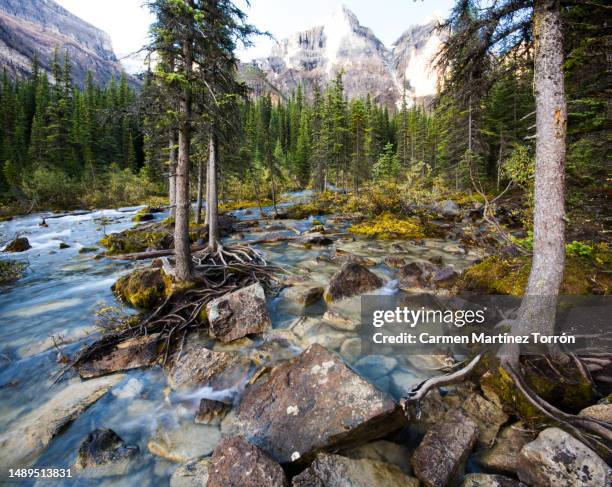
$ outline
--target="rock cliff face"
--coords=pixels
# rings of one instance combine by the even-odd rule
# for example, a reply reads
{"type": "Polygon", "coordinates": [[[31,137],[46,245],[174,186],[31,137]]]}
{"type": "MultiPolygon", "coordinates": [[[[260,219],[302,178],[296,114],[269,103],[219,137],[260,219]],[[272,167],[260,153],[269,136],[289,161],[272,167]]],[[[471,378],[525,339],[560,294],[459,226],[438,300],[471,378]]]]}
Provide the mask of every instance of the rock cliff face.
{"type": "Polygon", "coordinates": [[[257,59],[243,66],[241,70],[244,78],[257,94],[268,91],[288,94],[301,83],[309,93],[316,84],[323,87],[340,72],[344,73],[343,80],[347,97],[365,97],[368,93],[377,101],[391,106],[399,104],[403,92],[402,83],[406,82],[407,96],[410,100],[427,98],[435,94],[436,76],[428,61],[436,53],[441,41],[434,29],[434,23],[414,27],[405,32],[390,50],[369,29],[361,25],[355,15],[348,8],[344,7],[328,17],[324,23],[280,41],[267,58],[257,59]]]}
{"type": "Polygon", "coordinates": [[[42,70],[49,72],[55,48],[59,49],[61,53],[68,52],[72,63],[74,80],[79,84],[83,83],[89,69],[97,83],[107,83],[113,76],[119,78],[122,68],[113,51],[110,38],[106,33],[96,28],[70,13],[52,0],[0,0],[0,66],[5,67],[11,77],[27,75],[31,72],[32,60],[37,53],[42,70]]]}

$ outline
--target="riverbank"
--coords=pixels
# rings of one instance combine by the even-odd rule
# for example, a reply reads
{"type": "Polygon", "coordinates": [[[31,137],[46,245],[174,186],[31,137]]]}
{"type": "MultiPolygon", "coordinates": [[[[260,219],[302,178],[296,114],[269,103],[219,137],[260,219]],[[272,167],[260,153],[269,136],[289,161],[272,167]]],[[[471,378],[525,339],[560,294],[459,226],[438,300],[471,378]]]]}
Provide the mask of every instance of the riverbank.
{"type": "MultiPolygon", "coordinates": [[[[406,418],[396,402],[421,380],[440,374],[461,359],[448,350],[433,356],[362,356],[358,332],[360,295],[364,293],[397,294],[419,292],[449,294],[469,270],[489,261],[491,231],[484,231],[476,202],[415,206],[411,215],[400,217],[400,229],[413,232],[404,239],[397,235],[397,218],[371,236],[371,217],[353,212],[333,213],[318,210],[319,200],[307,192],[291,195],[280,207],[281,219],[268,206],[262,219],[257,208],[234,210],[223,244],[270,241],[257,245],[270,263],[284,268],[278,289],[264,298],[269,321],[262,319],[257,332],[227,342],[210,336],[203,324],[212,317],[209,311],[187,340],[179,361],[161,367],[150,352],[151,341],[131,342],[121,349],[130,353],[105,357],[102,377],[83,380],[73,371],[54,382],[67,359],[99,337],[99,325],[112,326],[122,316],[139,311],[116,300],[110,286],[136,269],[157,272],[148,260],[133,262],[106,258],[103,237],[163,224],[168,213],[153,213],[151,222],[132,222],[142,207],[69,215],[49,220],[48,227],[39,227],[39,214],[1,224],[3,232],[27,237],[32,248],[10,257],[30,261],[24,277],[0,293],[3,357],[0,373],[0,405],[2,430],[13,432],[32,432],[38,446],[27,444],[27,451],[16,449],[20,461],[37,466],[72,467],[83,479],[95,476],[121,485],[200,482],[214,474],[221,486],[233,474],[223,468],[222,456],[231,454],[241,471],[264,468],[279,485],[293,475],[293,485],[307,485],[317,479],[327,482],[336,475],[382,485],[416,485],[420,481],[447,483],[468,473],[463,482],[484,481],[482,475],[501,475],[515,482],[539,471],[548,459],[534,459],[529,452],[545,441],[554,451],[568,444],[592,463],[596,477],[601,471],[601,462],[557,431],[539,432],[507,400],[511,395],[486,378],[484,369],[464,385],[445,388],[443,396],[432,390],[421,406],[421,416],[406,418]],[[112,446],[87,459],[87,444],[101,445],[106,437],[112,446]],[[438,443],[449,453],[442,462],[431,463],[438,443]],[[46,429],[38,418],[59,425],[57,430],[46,429]],[[245,436],[253,445],[221,437],[245,436]],[[367,230],[366,236],[350,230],[358,225],[367,230]],[[492,445],[504,445],[496,457],[492,445]],[[81,249],[96,247],[96,252],[81,253],[81,249]],[[310,214],[291,214],[310,207],[310,214]],[[101,431],[111,429],[120,439],[101,431]]],[[[6,449],[15,445],[6,434],[0,440],[6,449]]],[[[585,408],[598,401],[588,396],[585,408]]],[[[93,366],[80,373],[91,377],[93,366]]]]}

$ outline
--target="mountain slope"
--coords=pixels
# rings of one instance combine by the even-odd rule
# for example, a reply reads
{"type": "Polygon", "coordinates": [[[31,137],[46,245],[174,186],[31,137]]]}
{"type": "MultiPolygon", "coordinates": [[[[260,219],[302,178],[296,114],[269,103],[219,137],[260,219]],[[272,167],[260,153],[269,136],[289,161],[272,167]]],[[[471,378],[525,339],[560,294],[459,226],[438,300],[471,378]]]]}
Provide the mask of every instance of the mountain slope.
{"type": "Polygon", "coordinates": [[[267,90],[267,85],[274,86],[276,90],[288,94],[301,83],[308,94],[315,84],[324,86],[342,71],[346,95],[350,98],[363,97],[369,94],[378,102],[393,106],[400,103],[405,81],[409,100],[422,100],[434,95],[437,78],[428,62],[435,53],[441,42],[433,23],[414,27],[405,32],[394,45],[393,49],[388,49],[374,34],[370,29],[361,25],[354,13],[345,7],[329,16],[321,25],[298,33],[279,42],[268,57],[255,60],[242,68],[242,73],[249,72],[244,78],[258,94],[267,90]],[[256,70],[259,74],[254,76],[256,70]]]}
{"type": "Polygon", "coordinates": [[[52,0],[0,0],[0,65],[6,68],[11,77],[27,75],[31,72],[31,64],[34,54],[38,55],[41,68],[49,73],[55,47],[62,53],[67,50],[73,65],[73,75],[76,82],[82,85],[89,69],[92,73],[95,81],[99,83],[106,83],[113,77],[118,78],[121,74],[122,68],[113,51],[110,38],[106,33],[96,28],[70,13],[52,0]]]}

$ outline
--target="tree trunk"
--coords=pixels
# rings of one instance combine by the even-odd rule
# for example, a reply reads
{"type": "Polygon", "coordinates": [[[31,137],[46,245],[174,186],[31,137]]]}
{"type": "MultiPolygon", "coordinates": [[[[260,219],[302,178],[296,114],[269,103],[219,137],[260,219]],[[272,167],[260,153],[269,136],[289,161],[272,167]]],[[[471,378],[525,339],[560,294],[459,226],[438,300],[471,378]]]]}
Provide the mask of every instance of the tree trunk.
{"type": "Polygon", "coordinates": [[[192,70],[193,48],[190,40],[183,41],[184,73],[187,82],[183,90],[179,106],[180,120],[179,128],[178,161],[176,176],[176,209],[174,238],[175,252],[175,276],[178,281],[188,281],[192,280],[191,267],[191,256],[189,236],[189,212],[190,206],[189,183],[189,159],[191,136],[192,96],[189,84],[192,70]]]}
{"type": "Polygon", "coordinates": [[[564,87],[562,33],[559,0],[536,0],[534,11],[535,59],[536,139],[535,185],[534,202],[534,230],[532,266],[518,321],[518,334],[535,332],[551,334],[554,328],[556,302],[563,276],[565,260],[564,234],[565,226],[565,210],[564,206],[565,192],[564,171],[566,147],[566,127],[567,117],[564,87]]]}
{"type": "Polygon", "coordinates": [[[198,178],[197,199],[196,206],[195,223],[199,225],[201,223],[202,205],[203,201],[204,169],[204,165],[201,157],[198,163],[198,178]]]}
{"type": "Polygon", "coordinates": [[[170,214],[171,216],[175,216],[176,195],[176,182],[177,160],[177,136],[176,131],[174,128],[170,130],[169,143],[169,174],[168,178],[169,182],[169,192],[170,214]]]}
{"type": "Polygon", "coordinates": [[[209,240],[209,249],[212,253],[217,250],[219,233],[218,226],[218,205],[217,182],[218,147],[217,137],[213,128],[211,128],[209,142],[209,154],[208,177],[208,196],[207,205],[209,240]]]}

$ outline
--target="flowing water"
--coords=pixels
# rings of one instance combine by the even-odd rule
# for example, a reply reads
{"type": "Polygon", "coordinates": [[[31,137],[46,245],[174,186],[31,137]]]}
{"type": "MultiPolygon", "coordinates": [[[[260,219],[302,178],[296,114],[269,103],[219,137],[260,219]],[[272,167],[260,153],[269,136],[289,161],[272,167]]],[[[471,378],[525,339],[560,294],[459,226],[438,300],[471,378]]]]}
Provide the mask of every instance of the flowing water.
{"type": "MultiPolygon", "coordinates": [[[[55,383],[59,369],[57,343],[68,355],[96,337],[96,310],[118,305],[110,289],[117,278],[139,264],[95,257],[98,252],[79,252],[83,248],[96,247],[104,234],[120,231],[133,226],[131,219],[141,207],[62,215],[39,214],[16,218],[9,222],[0,223],[0,245],[18,236],[27,236],[32,246],[30,250],[17,254],[4,254],[0,257],[26,261],[28,265],[25,276],[14,284],[0,288],[0,433],[15,425],[22,415],[38,409],[64,388],[81,380],[77,376],[67,376],[55,383]],[[48,227],[38,226],[44,217],[48,227]],[[71,247],[60,250],[62,241],[71,247]]],[[[232,389],[217,391],[205,388],[181,394],[168,392],[164,371],[159,367],[126,372],[121,382],[83,413],[53,440],[34,466],[66,468],[74,463],[80,443],[94,428],[111,428],[128,443],[138,445],[141,451],[125,476],[102,479],[76,479],[76,485],[165,485],[177,465],[148,452],[147,444],[150,440],[173,430],[178,442],[187,442],[195,436],[202,451],[211,452],[220,437],[219,427],[198,425],[192,420],[201,397],[237,401],[244,383],[232,389]]],[[[342,238],[329,248],[308,249],[285,242],[261,247],[269,261],[324,286],[338,267],[331,259],[335,247],[380,261],[386,255],[400,255],[411,261],[440,256],[446,263],[462,270],[468,263],[466,256],[447,251],[449,241],[431,239],[420,243],[401,242],[402,248],[392,247],[395,242],[377,242],[342,238]]],[[[268,299],[273,328],[280,331],[294,327],[302,331],[302,341],[297,345],[261,344],[255,337],[248,347],[263,350],[275,360],[282,360],[300,353],[303,346],[316,342],[343,353],[348,363],[356,359],[347,352],[352,349],[347,341],[356,337],[354,332],[337,330],[321,321],[325,305],[320,303],[303,310],[296,307],[281,295],[268,299]]],[[[374,384],[397,396],[404,382],[415,383],[421,378],[434,373],[432,364],[400,361],[393,371],[374,384]]],[[[371,269],[388,280],[379,293],[397,293],[395,271],[380,263],[371,269]]],[[[343,301],[335,310],[355,320],[359,318],[359,298],[343,301]]],[[[289,233],[301,233],[311,228],[313,222],[312,218],[298,221],[282,220],[289,233]]],[[[233,214],[240,219],[259,218],[259,210],[237,211],[233,214]]],[[[310,198],[309,191],[289,195],[287,205],[310,198]]],[[[254,231],[243,236],[245,240],[260,238],[264,233],[254,231]]],[[[330,225],[339,233],[348,225],[334,222],[330,225]]],[[[168,216],[162,213],[154,215],[158,221],[168,216]]],[[[192,338],[212,345],[206,338],[192,338]]],[[[64,483],[75,485],[74,479],[64,483]]],[[[328,223],[322,215],[318,220],[328,223]]]]}

